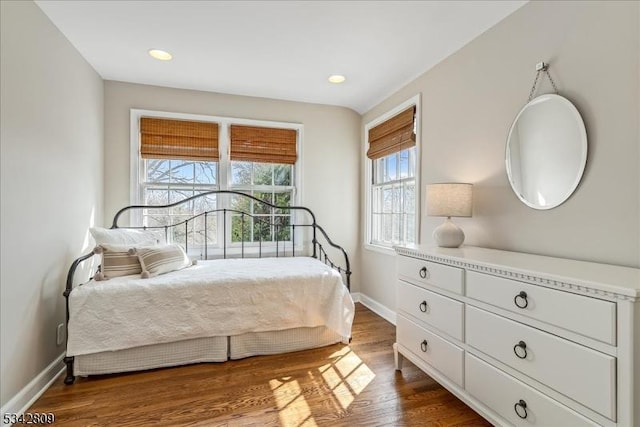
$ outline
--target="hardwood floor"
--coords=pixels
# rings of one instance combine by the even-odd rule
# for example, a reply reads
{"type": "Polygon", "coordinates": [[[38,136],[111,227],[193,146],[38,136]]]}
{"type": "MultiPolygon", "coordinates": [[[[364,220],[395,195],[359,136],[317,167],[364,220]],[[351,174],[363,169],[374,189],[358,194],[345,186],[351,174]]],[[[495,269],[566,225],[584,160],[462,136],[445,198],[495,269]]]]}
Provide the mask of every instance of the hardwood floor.
{"type": "Polygon", "coordinates": [[[360,304],[356,304],[356,314],[353,329],[353,342],[348,346],[339,344],[323,348],[281,355],[255,357],[222,363],[201,364],[142,372],[77,379],[74,385],[64,386],[62,377],[33,405],[29,412],[53,412],[56,417],[55,425],[82,426],[315,426],[486,426],[490,424],[406,360],[402,372],[395,372],[392,345],[395,340],[395,327],[360,304]]]}

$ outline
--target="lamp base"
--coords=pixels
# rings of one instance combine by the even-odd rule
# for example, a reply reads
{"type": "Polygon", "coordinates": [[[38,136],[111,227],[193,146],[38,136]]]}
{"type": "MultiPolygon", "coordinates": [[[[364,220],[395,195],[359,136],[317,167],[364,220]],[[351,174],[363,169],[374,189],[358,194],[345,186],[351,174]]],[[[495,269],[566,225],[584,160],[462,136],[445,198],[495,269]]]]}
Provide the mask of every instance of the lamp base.
{"type": "Polygon", "coordinates": [[[452,222],[450,216],[443,223],[434,230],[433,237],[439,247],[457,248],[464,242],[465,236],[461,228],[452,222]]]}

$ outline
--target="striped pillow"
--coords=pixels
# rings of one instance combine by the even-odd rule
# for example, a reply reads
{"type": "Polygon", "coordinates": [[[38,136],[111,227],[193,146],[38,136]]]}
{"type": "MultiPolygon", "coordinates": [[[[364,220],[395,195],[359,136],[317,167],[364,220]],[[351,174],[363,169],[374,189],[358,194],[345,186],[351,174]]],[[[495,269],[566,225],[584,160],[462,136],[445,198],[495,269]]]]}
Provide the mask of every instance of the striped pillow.
{"type": "Polygon", "coordinates": [[[142,273],[141,277],[145,278],[166,273],[173,271],[182,269],[192,264],[190,260],[181,246],[177,244],[170,244],[151,247],[136,248],[137,255],[142,269],[142,273]]]}
{"type": "Polygon", "coordinates": [[[96,247],[97,253],[102,253],[101,274],[95,278],[98,280],[107,280],[111,278],[136,274],[140,274],[142,270],[138,257],[135,252],[130,250],[132,246],[116,245],[109,245],[103,244],[96,247]]]}

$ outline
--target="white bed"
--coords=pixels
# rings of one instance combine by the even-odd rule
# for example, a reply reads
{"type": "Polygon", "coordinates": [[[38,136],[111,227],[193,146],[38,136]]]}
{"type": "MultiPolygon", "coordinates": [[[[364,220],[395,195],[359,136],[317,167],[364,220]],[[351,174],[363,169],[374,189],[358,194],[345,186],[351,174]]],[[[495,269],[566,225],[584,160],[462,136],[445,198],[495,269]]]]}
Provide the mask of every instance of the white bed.
{"type": "Polygon", "coordinates": [[[69,296],[69,311],[67,357],[73,357],[74,375],[91,375],[147,369],[201,362],[217,362],[257,355],[280,353],[323,346],[339,342],[348,343],[354,314],[353,300],[339,273],[315,258],[307,257],[211,260],[177,271],[145,279],[135,276],[126,276],[98,282],[94,281],[74,289],[69,296]]]}

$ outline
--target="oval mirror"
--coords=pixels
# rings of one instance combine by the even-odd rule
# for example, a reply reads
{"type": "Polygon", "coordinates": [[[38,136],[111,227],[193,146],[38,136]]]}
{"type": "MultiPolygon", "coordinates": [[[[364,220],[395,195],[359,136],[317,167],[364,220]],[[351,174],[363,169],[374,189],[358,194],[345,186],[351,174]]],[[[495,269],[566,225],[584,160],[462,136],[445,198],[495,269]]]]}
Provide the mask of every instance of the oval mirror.
{"type": "Polygon", "coordinates": [[[564,97],[553,94],[538,96],[525,105],[516,117],[510,129],[506,147],[506,169],[512,189],[523,203],[535,209],[550,209],[558,206],[568,199],[577,187],[583,174],[587,157],[587,138],[584,123],[576,107],[564,97]]]}

